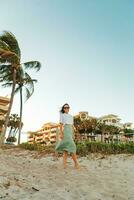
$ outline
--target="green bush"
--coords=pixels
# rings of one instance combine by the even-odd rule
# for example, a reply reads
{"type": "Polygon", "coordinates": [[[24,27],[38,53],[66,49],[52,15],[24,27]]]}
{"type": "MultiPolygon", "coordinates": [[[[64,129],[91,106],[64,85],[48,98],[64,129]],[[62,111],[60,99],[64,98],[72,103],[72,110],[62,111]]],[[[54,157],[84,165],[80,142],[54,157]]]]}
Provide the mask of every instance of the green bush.
{"type": "Polygon", "coordinates": [[[88,153],[88,149],[85,143],[78,143],[77,146],[77,154],[82,156],[86,156],[88,153]]]}
{"type": "Polygon", "coordinates": [[[53,153],[55,151],[54,146],[55,145],[50,145],[48,146],[35,143],[33,144],[25,143],[23,143],[19,145],[21,148],[26,149],[32,151],[44,151],[46,153],[53,153]]]}
{"type": "MultiPolygon", "coordinates": [[[[116,154],[127,153],[134,154],[134,144],[132,143],[118,143],[120,144],[111,143],[107,144],[109,143],[93,142],[86,141],[84,142],[80,142],[76,144],[77,148],[77,154],[81,156],[85,156],[89,154],[90,153],[95,153],[112,154],[116,154]]],[[[21,143],[20,146],[21,148],[26,149],[33,151],[42,151],[47,154],[56,152],[55,151],[55,145],[49,145],[49,146],[38,144],[34,143],[36,144],[21,143]]]]}
{"type": "Polygon", "coordinates": [[[36,144],[23,143],[19,145],[20,147],[25,149],[33,151],[36,150],[37,151],[41,149],[41,145],[39,145],[35,143],[36,144]]]}
{"type": "Polygon", "coordinates": [[[134,144],[132,143],[121,143],[117,144],[113,143],[106,144],[108,143],[92,142],[87,142],[83,143],[78,143],[77,146],[77,151],[78,155],[85,156],[89,153],[97,153],[112,154],[129,153],[133,154],[134,152],[134,144]]]}

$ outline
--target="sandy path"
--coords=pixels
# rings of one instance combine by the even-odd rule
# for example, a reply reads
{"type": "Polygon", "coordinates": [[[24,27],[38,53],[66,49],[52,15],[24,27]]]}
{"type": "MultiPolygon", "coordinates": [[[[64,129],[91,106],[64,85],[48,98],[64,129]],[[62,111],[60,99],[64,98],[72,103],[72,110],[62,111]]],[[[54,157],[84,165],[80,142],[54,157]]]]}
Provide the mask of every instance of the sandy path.
{"type": "Polygon", "coordinates": [[[71,159],[69,158],[68,169],[64,170],[62,168],[62,163],[61,159],[56,161],[51,157],[45,156],[37,159],[37,153],[27,151],[18,149],[9,149],[7,150],[0,150],[0,199],[11,200],[76,200],[74,199],[81,200],[134,200],[134,156],[124,155],[109,156],[104,158],[101,156],[90,155],[88,158],[80,158],[79,161],[81,166],[81,170],[74,170],[73,168],[71,159]]]}

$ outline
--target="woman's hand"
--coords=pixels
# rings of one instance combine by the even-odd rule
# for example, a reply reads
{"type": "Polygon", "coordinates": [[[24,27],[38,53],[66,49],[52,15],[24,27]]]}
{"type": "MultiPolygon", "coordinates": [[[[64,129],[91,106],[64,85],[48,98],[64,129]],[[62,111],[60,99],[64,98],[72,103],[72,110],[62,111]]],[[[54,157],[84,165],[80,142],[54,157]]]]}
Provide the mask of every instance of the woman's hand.
{"type": "Polygon", "coordinates": [[[59,137],[62,141],[63,137],[63,125],[64,124],[60,123],[60,132],[59,137]]]}
{"type": "Polygon", "coordinates": [[[61,131],[60,136],[61,141],[63,138],[63,133],[61,131]]]}
{"type": "Polygon", "coordinates": [[[73,124],[73,129],[75,133],[77,130],[73,124]]]}

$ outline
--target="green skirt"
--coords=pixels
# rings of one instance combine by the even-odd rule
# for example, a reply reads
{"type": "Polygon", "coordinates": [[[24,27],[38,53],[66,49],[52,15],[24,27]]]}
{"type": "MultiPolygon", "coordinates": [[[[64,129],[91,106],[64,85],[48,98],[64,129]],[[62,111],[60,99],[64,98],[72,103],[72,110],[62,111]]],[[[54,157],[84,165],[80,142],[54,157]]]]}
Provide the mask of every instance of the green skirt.
{"type": "Polygon", "coordinates": [[[63,139],[60,141],[58,140],[59,136],[58,138],[59,130],[57,133],[57,140],[55,150],[60,153],[64,151],[67,151],[69,153],[75,153],[76,151],[76,146],[73,139],[73,133],[74,135],[73,130],[73,129],[72,125],[66,124],[64,125],[63,134],[63,139]]]}

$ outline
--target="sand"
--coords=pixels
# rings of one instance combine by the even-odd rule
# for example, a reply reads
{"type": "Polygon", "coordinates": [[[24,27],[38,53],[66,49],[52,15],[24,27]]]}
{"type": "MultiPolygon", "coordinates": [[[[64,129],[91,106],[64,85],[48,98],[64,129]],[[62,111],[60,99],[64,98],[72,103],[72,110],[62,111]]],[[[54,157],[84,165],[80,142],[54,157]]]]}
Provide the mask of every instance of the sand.
{"type": "Polygon", "coordinates": [[[64,170],[62,167],[62,161],[60,157],[57,161],[50,155],[40,155],[36,152],[32,152],[24,150],[17,148],[10,148],[12,149],[0,150],[0,199],[11,200],[79,200],[134,200],[134,156],[130,155],[113,155],[109,156],[95,155],[92,154],[85,158],[79,158],[81,168],[79,170],[75,170],[73,167],[71,158],[69,158],[68,163],[68,168],[64,170]]]}

